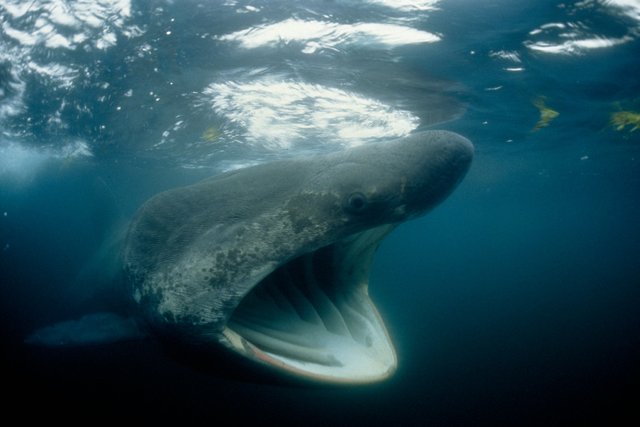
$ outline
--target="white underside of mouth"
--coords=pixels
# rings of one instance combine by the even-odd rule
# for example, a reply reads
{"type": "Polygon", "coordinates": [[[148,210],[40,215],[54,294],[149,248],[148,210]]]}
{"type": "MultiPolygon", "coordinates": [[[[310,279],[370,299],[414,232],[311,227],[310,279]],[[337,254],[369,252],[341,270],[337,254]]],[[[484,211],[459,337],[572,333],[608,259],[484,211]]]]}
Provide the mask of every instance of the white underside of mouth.
{"type": "Polygon", "coordinates": [[[295,259],[270,274],[247,295],[231,317],[224,333],[233,349],[246,356],[294,375],[321,381],[348,383],[362,383],[378,381],[389,377],[396,368],[397,361],[394,349],[382,320],[368,295],[368,279],[371,262],[379,241],[394,227],[384,226],[358,234],[348,239],[295,259]]]}

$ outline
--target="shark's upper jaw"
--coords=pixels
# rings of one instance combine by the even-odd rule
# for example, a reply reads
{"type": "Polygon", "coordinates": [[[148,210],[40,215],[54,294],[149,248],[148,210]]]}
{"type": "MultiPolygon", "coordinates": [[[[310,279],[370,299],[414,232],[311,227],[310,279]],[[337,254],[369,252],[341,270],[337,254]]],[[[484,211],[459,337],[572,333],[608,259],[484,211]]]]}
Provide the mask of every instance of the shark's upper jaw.
{"type": "Polygon", "coordinates": [[[231,316],[223,333],[231,348],[242,355],[294,377],[316,381],[352,384],[376,382],[387,378],[395,371],[397,363],[395,351],[380,315],[368,295],[369,272],[374,252],[380,241],[394,226],[386,225],[363,232],[294,259],[277,269],[255,286],[243,300],[231,316]]]}

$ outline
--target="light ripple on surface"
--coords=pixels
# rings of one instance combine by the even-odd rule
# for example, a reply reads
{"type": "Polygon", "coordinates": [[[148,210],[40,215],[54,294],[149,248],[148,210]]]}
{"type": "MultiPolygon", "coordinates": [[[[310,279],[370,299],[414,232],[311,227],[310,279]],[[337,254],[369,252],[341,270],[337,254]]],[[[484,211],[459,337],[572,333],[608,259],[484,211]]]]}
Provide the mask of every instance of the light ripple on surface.
{"type": "Polygon", "coordinates": [[[437,6],[440,2],[440,0],[368,0],[369,3],[374,4],[380,5],[396,9],[400,11],[406,12],[427,11],[436,10],[439,8],[437,6]]]}
{"type": "Polygon", "coordinates": [[[21,23],[22,30],[15,29],[7,19],[2,24],[3,33],[24,46],[42,45],[48,48],[76,49],[80,44],[89,41],[96,49],[104,49],[114,46],[117,40],[116,30],[122,31],[125,36],[137,34],[140,30],[132,27],[126,28],[126,21],[131,15],[131,5],[130,0],[78,0],[70,2],[63,0],[46,0],[27,2],[20,0],[1,0],[0,7],[6,12],[13,22],[21,23]],[[29,30],[25,32],[25,23],[34,22],[29,30]],[[32,21],[31,16],[38,16],[32,21]]]}
{"type": "Polygon", "coordinates": [[[253,27],[228,34],[219,37],[219,40],[226,41],[239,42],[243,48],[250,49],[267,46],[276,46],[293,42],[304,43],[303,53],[314,53],[318,48],[335,49],[340,46],[356,44],[360,46],[379,46],[392,47],[410,44],[431,43],[441,40],[439,35],[400,25],[380,23],[365,23],[343,24],[313,20],[308,21],[292,18],[280,22],[253,27]]]}
{"type": "Polygon", "coordinates": [[[354,93],[326,86],[288,80],[277,80],[268,78],[246,82],[229,81],[211,84],[204,90],[203,95],[215,112],[243,128],[248,142],[270,149],[286,149],[305,140],[319,140],[353,146],[361,144],[370,139],[394,137],[399,137],[409,133],[418,126],[419,119],[407,111],[396,109],[379,101],[354,93]]]}

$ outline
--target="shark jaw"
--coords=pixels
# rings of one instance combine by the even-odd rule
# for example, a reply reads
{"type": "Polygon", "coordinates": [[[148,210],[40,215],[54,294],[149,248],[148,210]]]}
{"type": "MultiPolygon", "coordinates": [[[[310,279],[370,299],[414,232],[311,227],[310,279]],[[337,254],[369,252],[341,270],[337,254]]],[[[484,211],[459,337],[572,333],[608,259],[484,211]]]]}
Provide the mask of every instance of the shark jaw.
{"type": "Polygon", "coordinates": [[[393,229],[394,225],[385,225],[362,232],[293,259],[275,270],[253,287],[240,303],[229,319],[223,333],[227,346],[241,355],[277,371],[302,379],[329,383],[362,384],[381,381],[392,375],[397,366],[397,356],[385,326],[368,293],[369,274],[374,254],[381,240],[393,229]]]}

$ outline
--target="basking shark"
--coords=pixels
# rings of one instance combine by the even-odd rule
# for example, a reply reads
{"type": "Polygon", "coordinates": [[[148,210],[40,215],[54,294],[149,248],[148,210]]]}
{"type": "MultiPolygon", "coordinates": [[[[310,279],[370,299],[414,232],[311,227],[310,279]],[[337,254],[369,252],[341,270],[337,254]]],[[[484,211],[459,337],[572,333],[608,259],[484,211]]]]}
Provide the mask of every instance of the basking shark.
{"type": "MultiPolygon", "coordinates": [[[[166,341],[243,359],[274,373],[319,382],[352,384],[377,382],[388,378],[396,369],[398,359],[386,327],[368,293],[369,275],[375,251],[381,242],[398,224],[426,213],[452,192],[470,168],[474,146],[465,138],[449,131],[423,131],[389,142],[364,145],[328,154],[277,161],[225,173],[192,185],[163,192],[146,201],[131,221],[122,252],[123,278],[141,329],[166,341]]],[[[47,333],[63,333],[54,326],[35,333],[28,340],[33,343],[50,344],[47,333]]],[[[115,334],[139,336],[139,329],[119,320],[115,334]]],[[[108,314],[83,318],[92,327],[108,314]]],[[[65,329],[82,330],[82,319],[69,328],[65,329]]]]}

